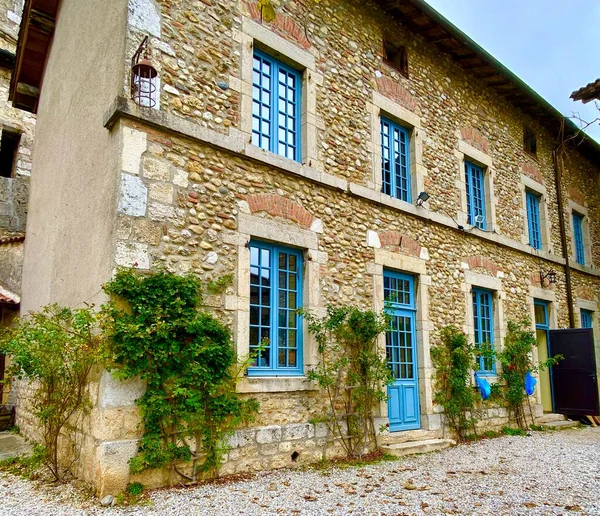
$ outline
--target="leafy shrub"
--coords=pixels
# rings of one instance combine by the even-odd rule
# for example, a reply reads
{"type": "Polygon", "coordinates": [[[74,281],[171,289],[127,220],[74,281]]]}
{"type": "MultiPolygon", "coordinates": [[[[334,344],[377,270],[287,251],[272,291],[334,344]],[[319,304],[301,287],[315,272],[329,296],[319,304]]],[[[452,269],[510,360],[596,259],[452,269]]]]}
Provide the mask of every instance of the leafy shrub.
{"type": "Polygon", "coordinates": [[[469,429],[475,430],[476,420],[474,416],[475,406],[475,392],[470,381],[473,370],[477,367],[476,363],[477,349],[469,343],[466,335],[451,325],[440,329],[441,341],[438,345],[432,346],[430,353],[435,370],[434,378],[435,386],[434,402],[442,406],[450,426],[456,433],[461,440],[465,440],[469,429]]]}
{"type": "Polygon", "coordinates": [[[32,313],[20,319],[16,327],[5,329],[0,335],[0,351],[11,357],[11,363],[6,372],[7,384],[14,379],[29,379],[34,392],[31,398],[33,415],[39,419],[41,427],[43,450],[38,452],[41,456],[41,461],[50,471],[56,480],[63,480],[69,475],[71,467],[77,457],[77,450],[73,438],[70,443],[74,456],[59,458],[59,439],[72,437],[74,432],[65,432],[67,425],[75,426],[90,406],[86,388],[89,373],[94,366],[101,362],[102,348],[102,339],[97,330],[98,317],[93,308],[71,309],[54,304],[43,308],[41,312],[32,313]]]}
{"type": "MultiPolygon", "coordinates": [[[[531,328],[530,320],[523,320],[518,322],[508,320],[508,331],[504,341],[504,350],[493,353],[501,365],[500,384],[498,391],[499,396],[509,412],[509,421],[512,414],[520,430],[526,430],[528,426],[524,408],[525,400],[529,402],[524,383],[527,371],[533,373],[557,363],[562,357],[558,355],[534,366],[532,358],[532,352],[537,343],[535,335],[531,328]]],[[[530,415],[533,423],[533,413],[529,405],[530,415]]]]}
{"type": "Polygon", "coordinates": [[[363,311],[355,307],[346,306],[338,307],[329,306],[325,318],[318,318],[307,313],[303,313],[309,323],[309,332],[314,335],[317,341],[320,360],[314,369],[308,373],[308,378],[317,382],[319,386],[327,392],[329,403],[329,412],[323,417],[329,427],[337,436],[349,457],[360,457],[373,446],[377,447],[373,416],[381,401],[388,399],[384,388],[393,381],[392,373],[383,354],[377,347],[377,337],[388,328],[387,318],[370,311],[363,311]]]}

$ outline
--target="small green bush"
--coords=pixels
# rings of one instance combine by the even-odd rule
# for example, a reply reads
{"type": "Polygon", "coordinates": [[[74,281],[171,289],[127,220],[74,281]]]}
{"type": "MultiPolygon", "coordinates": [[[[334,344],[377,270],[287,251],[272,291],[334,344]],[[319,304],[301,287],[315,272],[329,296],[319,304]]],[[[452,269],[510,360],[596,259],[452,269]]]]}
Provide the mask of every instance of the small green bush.
{"type": "Polygon", "coordinates": [[[93,367],[102,361],[102,337],[98,332],[98,316],[92,307],[72,309],[53,304],[45,307],[39,312],[30,314],[20,319],[15,327],[4,329],[0,335],[0,351],[11,357],[11,363],[5,374],[5,383],[10,383],[15,379],[28,379],[35,393],[31,398],[33,415],[38,418],[41,428],[43,451],[38,450],[42,462],[49,470],[55,479],[61,481],[69,476],[71,467],[75,463],[78,449],[71,432],[65,431],[68,425],[75,427],[90,406],[86,388],[89,374],[93,367]],[[71,441],[62,448],[72,450],[72,456],[59,455],[59,443],[61,439],[71,441]]]}
{"type": "Polygon", "coordinates": [[[468,430],[472,429],[475,433],[475,392],[470,381],[473,370],[477,367],[476,362],[477,349],[468,342],[466,335],[454,326],[450,325],[440,329],[441,342],[431,348],[431,356],[435,371],[434,377],[435,385],[434,401],[443,407],[450,426],[456,433],[461,441],[466,439],[468,430]]]}

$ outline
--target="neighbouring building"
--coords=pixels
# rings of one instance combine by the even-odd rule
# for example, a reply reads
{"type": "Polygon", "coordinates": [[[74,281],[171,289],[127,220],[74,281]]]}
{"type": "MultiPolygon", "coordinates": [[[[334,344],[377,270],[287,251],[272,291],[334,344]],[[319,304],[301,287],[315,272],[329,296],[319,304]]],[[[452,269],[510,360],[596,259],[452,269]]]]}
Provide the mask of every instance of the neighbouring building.
{"type": "MultiPolygon", "coordinates": [[[[22,11],[22,2],[18,0],[0,0],[0,327],[11,324],[14,318],[18,317],[21,288],[21,275],[29,190],[29,178],[31,170],[31,155],[35,126],[35,118],[32,114],[12,107],[8,99],[11,75],[15,60],[17,40],[22,11]]],[[[0,380],[3,379],[4,365],[4,357],[0,354],[0,380]]],[[[2,402],[6,401],[6,396],[0,396],[2,402]]]]}
{"type": "MultiPolygon", "coordinates": [[[[457,324],[475,343],[490,342],[501,349],[508,320],[530,317],[539,337],[538,355],[545,356],[548,329],[590,325],[598,335],[600,240],[600,148],[501,64],[421,0],[379,1],[335,0],[284,2],[272,23],[263,22],[257,1],[26,0],[11,94],[14,105],[38,114],[20,310],[35,310],[48,303],[103,302],[100,287],[119,266],[197,274],[206,280],[232,273],[233,285],[207,302],[231,326],[238,353],[245,354],[267,336],[271,343],[238,386],[262,404],[256,425],[236,432],[222,474],[286,466],[296,451],[299,463],[319,459],[324,429],[309,422],[321,413],[325,400],[304,375],[317,359],[316,344],[293,310],[301,306],[319,314],[330,303],[347,303],[381,310],[386,296],[395,293],[393,328],[384,342],[397,377],[377,421],[391,425],[386,439],[400,441],[445,435],[444,416],[434,402],[430,348],[444,325],[457,324]],[[132,57],[148,57],[158,73],[145,82],[132,77],[132,57]]],[[[136,452],[139,420],[134,402],[144,388],[136,382],[117,382],[106,372],[90,381],[94,407],[83,429],[79,475],[105,494],[122,490],[130,479],[127,462],[136,452]]],[[[554,410],[550,376],[541,376],[533,404],[537,415],[554,410]]],[[[507,423],[506,411],[490,408],[482,424],[497,427],[507,423]]],[[[18,415],[21,431],[32,434],[34,425],[23,403],[18,415]]],[[[495,362],[482,360],[479,371],[493,382],[498,372],[495,362]]],[[[164,483],[161,471],[140,477],[147,486],[164,483]]]]}

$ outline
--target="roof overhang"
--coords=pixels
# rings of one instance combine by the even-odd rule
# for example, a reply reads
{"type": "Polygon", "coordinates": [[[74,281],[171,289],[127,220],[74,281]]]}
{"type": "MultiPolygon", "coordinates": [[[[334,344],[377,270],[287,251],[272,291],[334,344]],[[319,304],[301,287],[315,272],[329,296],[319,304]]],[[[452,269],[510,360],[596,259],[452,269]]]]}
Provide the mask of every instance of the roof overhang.
{"type": "Polygon", "coordinates": [[[427,41],[434,44],[442,51],[448,54],[456,64],[474,75],[525,113],[533,117],[555,134],[557,144],[561,142],[561,134],[564,130],[563,139],[578,136],[573,140],[583,154],[596,163],[600,163],[600,144],[586,134],[572,121],[564,116],[556,109],[507,68],[423,0],[376,0],[383,10],[412,31],[420,35],[427,41]]]}
{"type": "Polygon", "coordinates": [[[570,97],[572,99],[575,101],[581,101],[585,104],[593,100],[600,100],[600,78],[595,81],[573,92],[570,97]]]}
{"type": "Polygon", "coordinates": [[[9,98],[15,107],[29,112],[36,113],[46,63],[49,53],[55,25],[60,0],[25,0],[14,69],[11,80],[9,98]]]}

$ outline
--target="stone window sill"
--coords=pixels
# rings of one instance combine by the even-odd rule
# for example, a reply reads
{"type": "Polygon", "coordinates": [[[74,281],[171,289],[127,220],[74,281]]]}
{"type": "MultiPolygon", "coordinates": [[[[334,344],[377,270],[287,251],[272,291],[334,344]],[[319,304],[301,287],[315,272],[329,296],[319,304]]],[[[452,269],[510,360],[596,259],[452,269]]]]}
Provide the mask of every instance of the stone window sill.
{"type": "Polygon", "coordinates": [[[318,386],[313,382],[309,381],[305,376],[298,376],[296,377],[244,377],[237,383],[237,392],[244,393],[279,392],[309,391],[314,390],[318,390],[318,386]]]}

